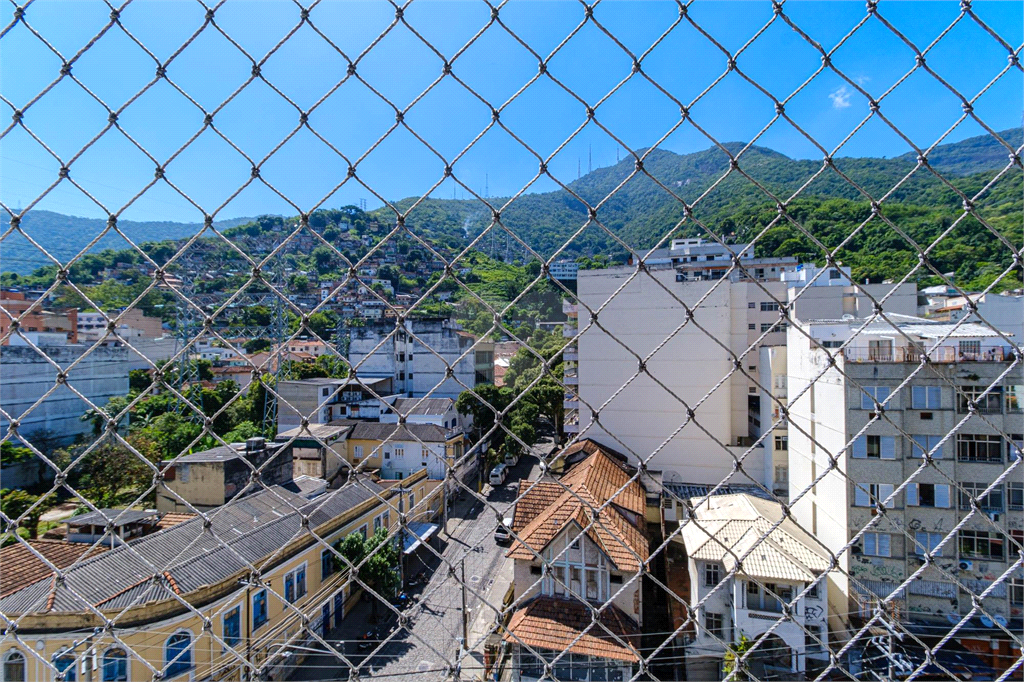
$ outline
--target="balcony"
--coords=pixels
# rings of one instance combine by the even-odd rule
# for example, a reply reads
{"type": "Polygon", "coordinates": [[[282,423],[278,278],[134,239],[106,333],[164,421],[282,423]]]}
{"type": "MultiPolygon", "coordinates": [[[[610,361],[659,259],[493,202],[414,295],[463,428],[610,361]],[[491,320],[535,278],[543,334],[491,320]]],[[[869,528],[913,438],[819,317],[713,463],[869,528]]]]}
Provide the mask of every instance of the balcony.
{"type": "Polygon", "coordinates": [[[575,323],[567,323],[563,325],[563,338],[571,338],[575,337],[577,333],[577,329],[575,323]]]}
{"type": "Polygon", "coordinates": [[[563,352],[562,357],[563,361],[568,362],[578,362],[579,356],[575,350],[569,351],[568,350],[563,352]]]}
{"type": "Polygon", "coordinates": [[[578,306],[577,304],[566,299],[563,299],[562,304],[562,310],[563,314],[570,315],[576,315],[578,311],[578,306]]]}
{"type": "Polygon", "coordinates": [[[579,377],[574,375],[567,375],[563,377],[563,384],[570,386],[577,386],[579,383],[579,377]]]}
{"type": "Polygon", "coordinates": [[[566,398],[563,403],[563,408],[567,410],[574,410],[579,408],[579,401],[576,399],[570,399],[566,398]]]}
{"type": "MultiPolygon", "coordinates": [[[[903,346],[894,348],[848,348],[842,351],[847,362],[860,363],[919,363],[925,353],[923,348],[903,346]]],[[[963,352],[956,346],[940,346],[928,351],[928,356],[931,362],[945,364],[961,362],[1010,362],[1014,357],[1011,347],[993,347],[977,352],[963,352]]]]}
{"type": "Polygon", "coordinates": [[[568,434],[577,434],[581,431],[578,423],[565,423],[563,427],[564,432],[568,434]]]}

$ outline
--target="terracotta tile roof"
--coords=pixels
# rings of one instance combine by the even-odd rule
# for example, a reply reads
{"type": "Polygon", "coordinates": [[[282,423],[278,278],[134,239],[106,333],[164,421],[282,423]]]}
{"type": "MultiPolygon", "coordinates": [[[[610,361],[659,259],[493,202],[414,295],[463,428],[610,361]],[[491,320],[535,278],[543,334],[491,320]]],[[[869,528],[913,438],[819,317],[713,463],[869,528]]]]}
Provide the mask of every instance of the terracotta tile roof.
{"type": "Polygon", "coordinates": [[[573,463],[557,481],[539,481],[530,493],[524,494],[530,483],[521,481],[519,493],[524,497],[516,505],[513,529],[518,536],[507,553],[511,558],[531,561],[572,521],[597,544],[619,570],[635,571],[648,556],[649,546],[644,532],[645,494],[643,488],[631,478],[624,466],[598,446],[584,459],[573,463]]]}
{"type": "MultiPolygon", "coordinates": [[[[44,579],[49,579],[53,574],[50,567],[34,555],[30,550],[19,542],[0,549],[0,596],[5,596],[44,579]]],[[[106,551],[106,547],[94,547],[87,543],[75,543],[63,541],[38,539],[27,541],[37,552],[59,569],[64,569],[79,561],[106,551]]]]}
{"type": "Polygon", "coordinates": [[[517,534],[546,509],[556,502],[564,493],[564,488],[553,480],[531,481],[520,479],[512,528],[517,534]]]}
{"type": "Polygon", "coordinates": [[[547,597],[538,597],[515,612],[510,621],[504,640],[515,643],[520,642],[533,648],[560,651],[569,651],[578,654],[630,662],[639,662],[640,628],[634,621],[612,604],[602,611],[596,623],[588,606],[576,600],[547,597]]]}
{"type": "Polygon", "coordinates": [[[190,513],[168,512],[163,515],[156,526],[156,530],[163,530],[174,526],[194,518],[197,515],[190,513]]]}

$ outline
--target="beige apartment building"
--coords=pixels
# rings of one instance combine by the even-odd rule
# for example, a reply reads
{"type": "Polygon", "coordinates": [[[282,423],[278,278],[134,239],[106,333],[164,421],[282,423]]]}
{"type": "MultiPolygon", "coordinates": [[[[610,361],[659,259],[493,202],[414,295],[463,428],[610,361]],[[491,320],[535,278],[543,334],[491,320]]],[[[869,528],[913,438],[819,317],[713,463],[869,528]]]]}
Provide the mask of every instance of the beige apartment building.
{"type": "Polygon", "coordinates": [[[0,659],[7,673],[5,682],[52,681],[61,670],[65,680],[107,680],[121,682],[159,677],[177,682],[208,680],[280,679],[304,659],[303,649],[342,620],[362,591],[345,570],[338,569],[331,546],[352,532],[372,534],[378,526],[395,530],[401,513],[407,514],[410,523],[434,518],[439,510],[438,482],[428,481],[424,471],[406,480],[402,489],[365,480],[308,500],[279,486],[229,502],[208,514],[213,526],[207,531],[200,516],[65,567],[61,581],[40,561],[37,576],[0,600],[3,612],[20,624],[0,645],[0,659]],[[103,629],[107,619],[117,619],[117,641],[103,629]],[[244,663],[251,662],[257,670],[247,675],[244,663]]]}

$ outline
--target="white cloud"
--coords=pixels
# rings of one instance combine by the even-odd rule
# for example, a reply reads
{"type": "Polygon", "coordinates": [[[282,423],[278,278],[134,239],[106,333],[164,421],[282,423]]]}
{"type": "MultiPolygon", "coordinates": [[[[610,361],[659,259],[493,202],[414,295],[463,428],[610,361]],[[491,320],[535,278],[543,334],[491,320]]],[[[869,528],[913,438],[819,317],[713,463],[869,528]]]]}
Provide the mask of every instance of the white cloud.
{"type": "Polygon", "coordinates": [[[851,106],[850,99],[852,92],[844,85],[828,95],[832,102],[833,109],[843,109],[851,106]]]}
{"type": "Polygon", "coordinates": [[[858,85],[862,86],[871,81],[870,77],[865,75],[861,75],[855,79],[858,85]]]}

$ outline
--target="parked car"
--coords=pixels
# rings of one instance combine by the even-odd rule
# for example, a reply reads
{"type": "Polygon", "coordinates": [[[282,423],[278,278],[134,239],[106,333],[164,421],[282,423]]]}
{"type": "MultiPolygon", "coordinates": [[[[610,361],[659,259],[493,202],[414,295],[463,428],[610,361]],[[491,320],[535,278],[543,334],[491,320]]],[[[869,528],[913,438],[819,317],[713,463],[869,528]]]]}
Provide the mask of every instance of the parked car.
{"type": "Polygon", "coordinates": [[[495,486],[502,485],[506,480],[508,472],[508,468],[506,464],[502,463],[494,467],[490,472],[489,481],[490,485],[495,486]]]}
{"type": "Polygon", "coordinates": [[[494,533],[494,538],[496,542],[501,543],[508,542],[511,538],[511,527],[513,520],[511,517],[505,517],[497,527],[494,533]]]}
{"type": "Polygon", "coordinates": [[[518,454],[508,453],[505,455],[504,462],[509,469],[517,465],[519,461],[520,457],[518,454]]]}

